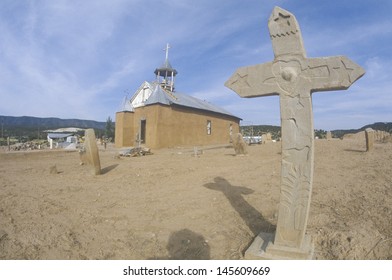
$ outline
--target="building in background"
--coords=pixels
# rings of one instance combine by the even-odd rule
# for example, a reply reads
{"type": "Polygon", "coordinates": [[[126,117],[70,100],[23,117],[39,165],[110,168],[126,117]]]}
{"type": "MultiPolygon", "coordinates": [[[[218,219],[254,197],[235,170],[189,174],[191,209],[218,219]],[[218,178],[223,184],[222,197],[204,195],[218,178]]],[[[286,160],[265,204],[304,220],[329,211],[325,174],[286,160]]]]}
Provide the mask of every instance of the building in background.
{"type": "Polygon", "coordinates": [[[175,78],[178,72],[170,65],[168,58],[168,46],[166,49],[166,58],[164,64],[155,70],[156,80],[153,82],[143,82],[130,100],[125,100],[122,110],[116,113],[115,130],[115,144],[117,148],[135,146],[140,144],[152,148],[164,148],[180,146],[198,146],[230,143],[230,135],[239,132],[239,128],[240,118],[221,108],[213,105],[207,102],[185,94],[181,93],[175,91],[175,78]]]}

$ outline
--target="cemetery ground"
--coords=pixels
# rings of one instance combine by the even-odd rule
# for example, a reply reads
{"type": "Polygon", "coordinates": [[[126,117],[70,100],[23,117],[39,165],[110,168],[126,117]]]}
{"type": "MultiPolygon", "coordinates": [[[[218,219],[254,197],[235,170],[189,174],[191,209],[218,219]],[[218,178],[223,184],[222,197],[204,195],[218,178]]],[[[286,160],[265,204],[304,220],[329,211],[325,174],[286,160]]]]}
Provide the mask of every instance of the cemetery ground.
{"type": "MultiPolygon", "coordinates": [[[[137,157],[115,157],[119,151],[110,146],[105,150],[99,145],[102,175],[92,175],[91,166],[81,165],[78,152],[60,151],[0,152],[0,259],[240,259],[259,231],[274,232],[276,226],[279,197],[281,164],[280,142],[249,146],[247,156],[236,156],[232,147],[204,148],[202,154],[194,156],[194,148],[178,148],[155,150],[152,155],[137,157]]],[[[376,143],[372,151],[366,152],[365,141],[335,140],[316,140],[314,180],[307,232],[315,241],[315,259],[392,259],[392,142],[376,143]]]]}

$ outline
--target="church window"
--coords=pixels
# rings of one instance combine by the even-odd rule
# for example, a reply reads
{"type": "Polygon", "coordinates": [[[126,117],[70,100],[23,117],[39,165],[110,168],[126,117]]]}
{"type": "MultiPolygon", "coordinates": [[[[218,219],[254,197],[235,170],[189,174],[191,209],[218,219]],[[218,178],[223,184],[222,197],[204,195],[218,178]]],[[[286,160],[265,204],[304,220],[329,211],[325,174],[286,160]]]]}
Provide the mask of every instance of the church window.
{"type": "Polygon", "coordinates": [[[207,135],[211,135],[212,125],[211,124],[211,120],[207,120],[207,135]]]}

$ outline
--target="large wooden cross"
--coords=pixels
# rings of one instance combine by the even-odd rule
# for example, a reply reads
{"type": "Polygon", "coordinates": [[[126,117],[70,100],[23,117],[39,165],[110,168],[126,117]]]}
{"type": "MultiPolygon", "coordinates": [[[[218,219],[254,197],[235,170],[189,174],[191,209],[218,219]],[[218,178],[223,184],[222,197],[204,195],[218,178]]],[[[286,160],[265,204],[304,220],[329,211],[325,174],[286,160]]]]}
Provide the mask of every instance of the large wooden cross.
{"type": "Polygon", "coordinates": [[[246,98],[264,96],[279,95],[280,99],[282,143],[282,154],[281,177],[280,200],[277,227],[273,242],[270,243],[266,251],[270,253],[269,257],[284,258],[308,258],[312,247],[309,236],[305,236],[310,204],[313,176],[314,148],[314,135],[312,105],[312,93],[316,91],[325,91],[346,89],[358,79],[364,75],[365,71],[359,66],[344,56],[339,56],[307,59],[299,26],[294,15],[276,6],[269,19],[268,24],[275,58],[272,62],[239,68],[225,84],[241,96],[246,98]]]}

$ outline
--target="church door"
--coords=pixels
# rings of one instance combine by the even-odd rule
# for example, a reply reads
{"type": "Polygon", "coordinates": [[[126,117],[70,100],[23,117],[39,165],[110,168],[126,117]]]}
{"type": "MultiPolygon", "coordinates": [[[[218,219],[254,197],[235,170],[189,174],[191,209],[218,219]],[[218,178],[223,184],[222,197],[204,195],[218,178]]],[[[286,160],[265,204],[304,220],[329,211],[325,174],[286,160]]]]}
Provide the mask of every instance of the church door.
{"type": "Polygon", "coordinates": [[[140,125],[140,142],[145,144],[146,142],[146,120],[141,120],[140,125]]]}

